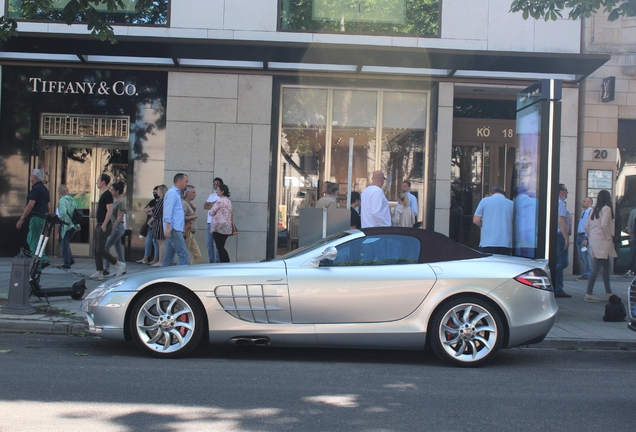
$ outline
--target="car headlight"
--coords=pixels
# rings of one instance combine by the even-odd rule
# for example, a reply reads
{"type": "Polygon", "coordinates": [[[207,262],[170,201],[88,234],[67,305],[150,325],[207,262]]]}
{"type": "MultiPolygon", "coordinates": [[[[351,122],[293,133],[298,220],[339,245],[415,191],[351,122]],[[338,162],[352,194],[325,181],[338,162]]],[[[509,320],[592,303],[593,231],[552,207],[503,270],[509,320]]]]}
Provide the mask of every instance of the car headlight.
{"type": "Polygon", "coordinates": [[[111,282],[100,284],[96,289],[92,291],[85,297],[84,301],[85,301],[92,306],[98,303],[109,293],[117,287],[121,285],[125,282],[127,278],[123,278],[118,280],[111,282]]]}
{"type": "Polygon", "coordinates": [[[524,285],[539,289],[548,291],[552,291],[552,288],[549,275],[544,271],[538,268],[529,271],[518,276],[513,279],[524,285]]]}

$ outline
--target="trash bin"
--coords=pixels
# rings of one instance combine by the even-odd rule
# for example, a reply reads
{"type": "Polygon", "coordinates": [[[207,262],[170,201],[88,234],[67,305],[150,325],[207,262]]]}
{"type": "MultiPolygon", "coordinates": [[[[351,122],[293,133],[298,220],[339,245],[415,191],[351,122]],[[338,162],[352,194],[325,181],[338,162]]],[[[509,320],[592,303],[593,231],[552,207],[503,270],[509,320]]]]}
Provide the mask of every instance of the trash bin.
{"type": "Polygon", "coordinates": [[[10,285],[9,289],[8,304],[0,311],[5,314],[12,314],[25,315],[32,314],[36,312],[29,304],[30,290],[30,284],[29,275],[32,258],[28,257],[22,252],[14,258],[12,264],[10,285]]]}

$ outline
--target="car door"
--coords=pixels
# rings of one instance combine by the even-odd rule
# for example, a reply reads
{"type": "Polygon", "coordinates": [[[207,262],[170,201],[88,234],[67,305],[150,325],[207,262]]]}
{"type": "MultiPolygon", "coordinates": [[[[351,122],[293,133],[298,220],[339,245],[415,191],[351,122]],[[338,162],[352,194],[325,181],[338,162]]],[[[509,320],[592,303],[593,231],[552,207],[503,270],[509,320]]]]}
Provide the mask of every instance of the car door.
{"type": "Polygon", "coordinates": [[[336,246],[338,254],[334,261],[323,260],[319,267],[301,266],[294,267],[288,266],[288,281],[293,323],[364,323],[394,321],[403,318],[413,312],[424,299],[436,281],[436,276],[428,264],[418,264],[420,246],[418,238],[407,235],[383,234],[358,238],[336,246]]]}

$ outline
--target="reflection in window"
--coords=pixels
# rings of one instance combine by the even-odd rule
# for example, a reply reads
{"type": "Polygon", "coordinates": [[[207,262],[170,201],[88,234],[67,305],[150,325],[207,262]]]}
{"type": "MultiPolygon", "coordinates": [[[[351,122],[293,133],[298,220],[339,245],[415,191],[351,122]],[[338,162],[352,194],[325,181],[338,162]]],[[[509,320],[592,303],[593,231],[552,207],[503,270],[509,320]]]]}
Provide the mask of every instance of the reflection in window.
{"type": "MultiPolygon", "coordinates": [[[[427,115],[427,94],[416,92],[387,92],[383,94],[382,146],[381,167],[387,178],[385,185],[388,200],[396,204],[398,195],[402,190],[402,182],[407,181],[411,182],[411,193],[417,198],[418,214],[422,214],[424,203],[424,166],[425,134],[427,115]]],[[[417,219],[422,220],[421,216],[417,219]]]]}
{"type": "MultiPolygon", "coordinates": [[[[135,11],[135,0],[123,0],[124,8],[114,12],[107,12],[104,4],[96,7],[106,23],[113,24],[161,25],[167,25],[167,21],[169,2],[168,0],[154,0],[150,5],[139,12],[135,11]]],[[[8,17],[15,19],[50,21],[65,21],[62,11],[69,2],[69,0],[51,0],[52,8],[36,8],[31,0],[8,0],[8,17]]],[[[85,14],[77,14],[75,21],[80,22],[86,22],[87,18],[85,14]]]]}
{"type": "Polygon", "coordinates": [[[378,235],[359,238],[337,246],[338,253],[336,259],[332,261],[323,260],[320,266],[368,266],[389,265],[414,264],[418,262],[420,247],[419,240],[413,237],[400,235],[378,235]]]}
{"type": "Polygon", "coordinates": [[[364,1],[324,0],[280,0],[280,29],[284,31],[305,31],[331,33],[370,34],[397,34],[427,36],[434,36],[439,34],[439,0],[382,0],[364,1]]]}

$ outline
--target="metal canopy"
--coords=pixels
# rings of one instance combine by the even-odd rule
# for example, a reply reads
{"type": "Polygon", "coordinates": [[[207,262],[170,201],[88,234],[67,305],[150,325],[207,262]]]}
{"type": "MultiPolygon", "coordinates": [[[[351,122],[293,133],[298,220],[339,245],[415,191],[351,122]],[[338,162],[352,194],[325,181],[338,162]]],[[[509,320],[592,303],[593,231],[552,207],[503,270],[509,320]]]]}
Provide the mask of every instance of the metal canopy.
{"type": "Polygon", "coordinates": [[[119,37],[116,44],[89,39],[85,36],[21,33],[18,37],[0,43],[0,52],[6,60],[13,53],[27,53],[23,60],[29,60],[28,55],[40,55],[37,60],[46,60],[46,55],[70,54],[76,57],[78,62],[90,64],[118,63],[105,61],[103,56],[111,56],[119,58],[130,57],[125,63],[142,65],[160,64],[178,67],[182,59],[254,62],[262,62],[261,68],[267,70],[270,63],[326,65],[349,65],[357,72],[364,72],[364,67],[429,69],[429,74],[451,77],[462,72],[520,73],[559,74],[570,75],[577,81],[589,75],[610,59],[610,55],[600,54],[535,53],[525,52],[504,52],[436,49],[388,46],[378,46],[260,41],[241,41],[134,37],[119,37]],[[89,61],[93,56],[101,56],[99,61],[89,61]]]}

